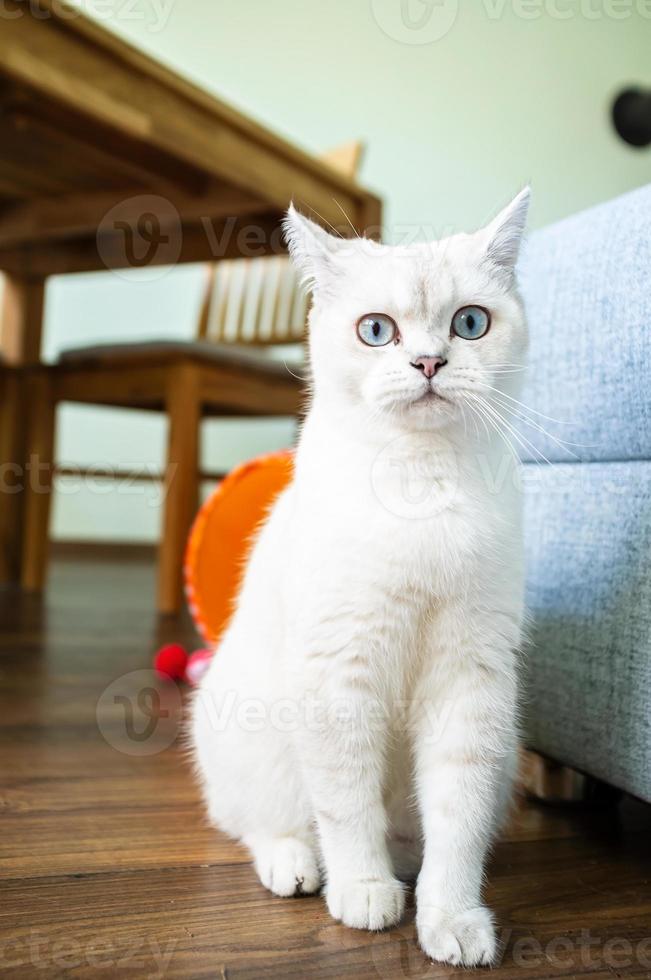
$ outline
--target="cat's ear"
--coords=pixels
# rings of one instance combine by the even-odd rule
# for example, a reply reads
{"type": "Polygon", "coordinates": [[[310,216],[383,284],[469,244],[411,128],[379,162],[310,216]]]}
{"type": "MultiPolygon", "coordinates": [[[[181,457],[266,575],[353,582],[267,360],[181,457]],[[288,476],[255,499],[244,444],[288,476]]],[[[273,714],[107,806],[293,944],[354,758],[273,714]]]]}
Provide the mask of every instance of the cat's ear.
{"type": "Polygon", "coordinates": [[[332,278],[335,272],[335,255],[347,241],[330,234],[319,225],[298,212],[291,203],[283,223],[283,229],[291,257],[304,285],[314,290],[326,285],[332,278]]]}
{"type": "Polygon", "coordinates": [[[512,280],[526,224],[530,198],[530,187],[526,186],[480,233],[485,251],[486,258],[504,277],[508,283],[512,280]]]}

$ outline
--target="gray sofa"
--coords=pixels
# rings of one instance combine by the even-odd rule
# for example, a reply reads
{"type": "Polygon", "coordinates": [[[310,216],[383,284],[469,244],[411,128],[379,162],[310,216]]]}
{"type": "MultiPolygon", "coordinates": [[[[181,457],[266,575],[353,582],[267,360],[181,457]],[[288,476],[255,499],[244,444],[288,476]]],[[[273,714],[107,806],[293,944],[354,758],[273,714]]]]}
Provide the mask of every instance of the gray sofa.
{"type": "Polygon", "coordinates": [[[528,571],[528,606],[532,617],[531,646],[527,652],[526,737],[529,746],[557,760],[647,800],[651,800],[651,185],[532,234],[523,253],[520,279],[528,310],[532,339],[524,402],[536,411],[570,424],[558,424],[536,415],[536,420],[559,441],[526,424],[520,430],[534,446],[524,452],[525,513],[528,571]],[[581,444],[564,449],[563,441],[581,444]]]}

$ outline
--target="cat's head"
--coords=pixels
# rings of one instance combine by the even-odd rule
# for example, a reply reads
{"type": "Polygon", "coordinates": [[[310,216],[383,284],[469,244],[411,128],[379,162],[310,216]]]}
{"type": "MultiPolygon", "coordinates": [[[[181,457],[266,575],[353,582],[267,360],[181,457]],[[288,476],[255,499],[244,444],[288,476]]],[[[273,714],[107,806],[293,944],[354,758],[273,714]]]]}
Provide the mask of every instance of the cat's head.
{"type": "Polygon", "coordinates": [[[527,343],[525,320],[513,273],[527,216],[529,189],[524,189],[489,225],[472,234],[457,234],[436,242],[393,247],[362,239],[344,239],[330,234],[291,207],[284,225],[291,255],[304,281],[311,288],[313,300],[309,321],[309,338],[314,387],[318,397],[335,398],[340,409],[383,415],[402,428],[438,428],[462,419],[478,396],[487,396],[491,387],[508,390],[508,384],[523,364],[527,343]]]}

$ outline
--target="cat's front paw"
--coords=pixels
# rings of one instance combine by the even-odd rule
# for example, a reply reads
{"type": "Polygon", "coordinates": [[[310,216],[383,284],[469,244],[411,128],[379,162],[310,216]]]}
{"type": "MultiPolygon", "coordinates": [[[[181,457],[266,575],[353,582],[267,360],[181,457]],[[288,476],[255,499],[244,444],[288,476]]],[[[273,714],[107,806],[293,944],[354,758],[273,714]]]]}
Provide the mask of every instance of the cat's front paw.
{"type": "Polygon", "coordinates": [[[295,837],[284,837],[249,843],[253,851],[256,870],[263,885],[273,893],[282,897],[313,893],[320,888],[321,880],[315,854],[311,847],[295,837]]]}
{"type": "Polygon", "coordinates": [[[369,879],[352,879],[329,883],[326,895],[328,908],[332,917],[352,928],[372,930],[380,930],[397,924],[403,916],[405,901],[404,886],[396,879],[367,878],[369,879]]]}
{"type": "Polygon", "coordinates": [[[418,908],[416,923],[419,941],[422,948],[429,957],[436,961],[469,967],[494,964],[497,952],[497,943],[492,915],[487,908],[479,907],[453,914],[434,907],[418,908]]]}

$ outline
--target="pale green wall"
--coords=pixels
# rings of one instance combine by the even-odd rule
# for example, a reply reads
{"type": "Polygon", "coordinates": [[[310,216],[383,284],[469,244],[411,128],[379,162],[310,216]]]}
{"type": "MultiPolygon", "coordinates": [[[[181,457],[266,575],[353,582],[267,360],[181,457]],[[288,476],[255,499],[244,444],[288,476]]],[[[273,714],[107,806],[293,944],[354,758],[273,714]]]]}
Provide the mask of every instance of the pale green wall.
{"type": "MultiPolygon", "coordinates": [[[[533,226],[538,226],[651,180],[651,152],[634,151],[614,138],[607,116],[611,95],[628,82],[651,84],[651,0],[459,0],[443,0],[422,32],[411,31],[400,21],[398,0],[139,0],[134,6],[122,0],[95,0],[96,16],[112,28],[208,88],[315,152],[357,136],[369,144],[362,179],[385,198],[388,237],[414,225],[439,233],[480,223],[527,180],[534,186],[533,226]],[[425,44],[430,30],[442,31],[446,16],[455,21],[443,37],[425,44]]],[[[48,297],[46,348],[51,357],[63,346],[106,339],[191,335],[198,304],[198,272],[184,267],[153,282],[108,273],[52,282],[48,297]]],[[[153,467],[161,461],[165,433],[162,420],[119,413],[68,408],[62,417],[60,455],[66,462],[135,462],[153,467]]],[[[150,538],[155,536],[159,512],[154,498],[122,488],[59,494],[55,510],[55,532],[64,537],[150,538]]],[[[205,437],[206,463],[224,467],[258,450],[285,443],[292,433],[285,423],[212,425],[205,437]]],[[[411,0],[413,16],[428,12],[421,0],[411,0]]],[[[91,0],[79,4],[92,12],[91,0]]]]}

